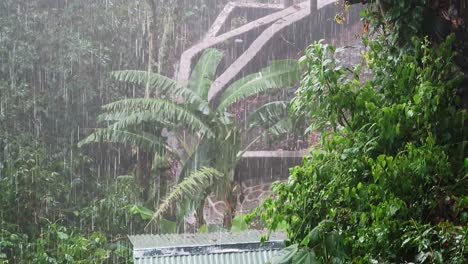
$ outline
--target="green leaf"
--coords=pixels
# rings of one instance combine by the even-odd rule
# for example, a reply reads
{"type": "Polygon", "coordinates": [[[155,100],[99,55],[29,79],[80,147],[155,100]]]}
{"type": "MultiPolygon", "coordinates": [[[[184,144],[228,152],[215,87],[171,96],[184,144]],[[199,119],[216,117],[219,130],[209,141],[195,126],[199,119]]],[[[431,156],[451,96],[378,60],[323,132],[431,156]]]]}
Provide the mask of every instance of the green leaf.
{"type": "Polygon", "coordinates": [[[274,101],[265,104],[255,110],[253,113],[249,115],[247,119],[249,123],[259,124],[265,126],[272,125],[270,124],[278,122],[281,117],[287,116],[289,109],[289,101],[274,101]]]}
{"type": "Polygon", "coordinates": [[[140,124],[143,122],[157,121],[165,124],[184,125],[193,131],[206,134],[209,137],[213,137],[214,134],[209,125],[205,123],[201,117],[186,107],[175,103],[169,100],[156,98],[139,98],[137,99],[127,99],[111,103],[102,107],[109,113],[100,116],[103,119],[110,120],[118,120],[112,126],[117,129],[120,129],[140,124]]]}
{"type": "Polygon", "coordinates": [[[204,100],[193,91],[187,88],[180,85],[174,80],[162,75],[154,73],[149,73],[146,71],[127,70],[123,71],[115,71],[111,73],[111,77],[115,79],[120,81],[133,83],[141,85],[146,84],[148,81],[150,86],[159,93],[162,93],[174,98],[180,97],[184,100],[185,104],[196,106],[198,110],[205,114],[211,113],[211,108],[206,100],[204,100]]]}
{"type": "Polygon", "coordinates": [[[208,92],[215,77],[216,71],[219,64],[223,57],[223,52],[219,50],[209,48],[205,50],[198,61],[193,70],[189,81],[188,88],[193,91],[201,98],[208,101],[208,92]]]}
{"type": "Polygon", "coordinates": [[[280,230],[287,231],[289,229],[290,225],[289,226],[288,222],[284,221],[282,221],[277,225],[277,229],[280,230]]]}
{"type": "Polygon", "coordinates": [[[310,241],[314,243],[316,243],[321,242],[323,234],[323,230],[321,225],[319,224],[310,231],[308,235],[310,241]]]}
{"type": "Polygon", "coordinates": [[[315,254],[314,251],[307,248],[303,249],[302,249],[297,252],[293,259],[292,264],[316,264],[320,263],[317,259],[315,254]]]}
{"type": "Polygon", "coordinates": [[[301,242],[300,245],[303,246],[307,247],[309,245],[311,238],[310,240],[310,236],[306,236],[301,242]]]}
{"type": "Polygon", "coordinates": [[[150,87],[160,92],[174,94],[179,92],[185,88],[181,87],[176,81],[169,78],[165,76],[159,74],[146,71],[130,70],[124,70],[122,71],[115,71],[111,72],[110,76],[114,79],[119,81],[131,83],[141,85],[145,85],[148,83],[150,87]]]}
{"type": "Polygon", "coordinates": [[[170,205],[177,201],[181,200],[185,197],[195,196],[205,192],[205,190],[214,184],[218,180],[225,176],[220,172],[213,168],[204,167],[193,172],[180,183],[176,187],[164,200],[152,217],[151,222],[155,222],[159,220],[163,213],[170,208],[170,205]]]}
{"type": "Polygon", "coordinates": [[[166,144],[165,139],[149,133],[143,132],[142,131],[138,132],[124,130],[120,130],[108,128],[106,129],[99,129],[97,130],[86,138],[78,143],[78,148],[88,144],[101,142],[116,143],[128,144],[134,146],[154,151],[161,151],[166,150],[172,152],[166,144]]]}
{"type": "Polygon", "coordinates": [[[61,240],[67,240],[69,237],[66,233],[62,232],[58,231],[60,232],[57,232],[57,237],[61,240]]]}
{"type": "Polygon", "coordinates": [[[149,220],[152,218],[153,212],[153,211],[143,206],[134,204],[134,205],[127,206],[129,212],[134,215],[140,215],[140,217],[144,220],[149,220]]]}
{"type": "Polygon", "coordinates": [[[241,215],[237,215],[233,220],[232,223],[231,232],[239,232],[243,231],[248,230],[248,226],[245,220],[245,216],[241,215]]]}
{"type": "Polygon", "coordinates": [[[293,129],[293,123],[291,119],[291,118],[286,117],[278,121],[278,122],[271,126],[266,129],[266,132],[271,135],[276,136],[278,136],[294,132],[293,129]]]}
{"type": "MultiPolygon", "coordinates": [[[[167,234],[176,233],[177,231],[177,224],[175,221],[171,221],[166,219],[161,219],[159,223],[160,227],[160,232],[163,234],[167,234]]],[[[151,218],[152,213],[151,211],[150,218],[151,218]]]]}
{"type": "Polygon", "coordinates": [[[295,255],[298,251],[298,244],[294,244],[292,245],[287,247],[283,249],[276,253],[270,261],[269,263],[272,264],[287,264],[291,263],[292,260],[295,255]]]}
{"type": "Polygon", "coordinates": [[[235,82],[227,88],[221,96],[220,103],[217,109],[219,111],[226,111],[227,108],[233,104],[247,97],[269,90],[286,88],[291,86],[298,82],[299,78],[299,66],[296,60],[282,60],[280,61],[275,61],[269,66],[263,69],[261,72],[249,75],[235,82]]]}
{"type": "Polygon", "coordinates": [[[205,224],[198,228],[197,232],[201,234],[205,234],[209,232],[209,228],[208,225],[205,224]]]}

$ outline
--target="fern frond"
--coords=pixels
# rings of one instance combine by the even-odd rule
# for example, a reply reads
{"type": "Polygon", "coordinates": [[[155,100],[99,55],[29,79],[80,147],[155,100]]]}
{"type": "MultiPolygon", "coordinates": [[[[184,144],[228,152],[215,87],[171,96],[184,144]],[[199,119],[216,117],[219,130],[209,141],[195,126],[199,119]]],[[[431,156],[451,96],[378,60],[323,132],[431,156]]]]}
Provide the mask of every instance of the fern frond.
{"type": "Polygon", "coordinates": [[[113,126],[117,129],[139,124],[143,122],[152,122],[170,123],[178,125],[184,125],[192,131],[204,134],[209,137],[214,137],[214,134],[209,125],[204,122],[200,117],[184,107],[168,100],[156,98],[140,98],[136,99],[127,99],[108,104],[102,107],[109,113],[101,115],[99,119],[111,119],[118,120],[113,126]]]}
{"type": "Polygon", "coordinates": [[[168,147],[164,138],[149,133],[143,132],[138,132],[105,128],[103,129],[99,129],[94,132],[89,136],[78,143],[78,148],[88,144],[101,142],[118,143],[127,144],[148,150],[160,152],[166,150],[172,152],[168,147]]]}
{"type": "Polygon", "coordinates": [[[165,199],[159,207],[154,213],[151,221],[155,222],[159,220],[164,212],[167,211],[174,202],[179,201],[187,197],[193,196],[197,196],[203,193],[210,187],[214,185],[216,181],[224,177],[224,175],[216,169],[207,167],[204,167],[198,170],[197,170],[192,173],[180,183],[176,187],[165,199]]]}
{"type": "Polygon", "coordinates": [[[286,88],[295,84],[299,79],[299,63],[293,60],[282,60],[273,62],[269,67],[264,68],[261,72],[249,75],[235,82],[230,86],[227,89],[221,96],[220,103],[217,109],[219,111],[226,111],[227,108],[233,104],[245,98],[268,90],[286,88]]]}
{"type": "Polygon", "coordinates": [[[208,92],[214,79],[216,72],[218,66],[223,57],[223,52],[219,50],[210,48],[205,50],[198,61],[193,70],[188,84],[188,88],[193,91],[201,98],[207,100],[208,92]]]}
{"type": "Polygon", "coordinates": [[[111,73],[111,77],[116,80],[141,85],[145,84],[149,82],[149,86],[157,91],[167,95],[170,95],[176,98],[181,97],[184,101],[184,103],[196,106],[198,110],[205,114],[211,113],[211,109],[207,101],[208,100],[204,100],[193,91],[183,86],[179,85],[176,81],[169,78],[165,76],[155,73],[148,73],[147,71],[127,70],[122,71],[115,71],[111,73]]]}

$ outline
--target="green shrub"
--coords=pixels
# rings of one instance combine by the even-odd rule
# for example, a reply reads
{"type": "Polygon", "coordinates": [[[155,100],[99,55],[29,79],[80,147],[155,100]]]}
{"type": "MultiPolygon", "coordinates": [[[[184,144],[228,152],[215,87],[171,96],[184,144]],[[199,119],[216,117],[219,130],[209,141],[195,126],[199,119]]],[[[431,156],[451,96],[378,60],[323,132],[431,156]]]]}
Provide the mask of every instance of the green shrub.
{"type": "Polygon", "coordinates": [[[124,243],[118,243],[112,247],[107,240],[104,234],[98,232],[94,232],[86,236],[69,229],[63,226],[53,223],[44,226],[37,238],[34,238],[28,241],[28,236],[24,234],[19,234],[8,230],[3,222],[0,231],[0,263],[107,263],[112,259],[112,263],[119,263],[119,261],[125,261],[130,260],[130,252],[124,243]]]}
{"type": "Polygon", "coordinates": [[[288,233],[290,247],[272,261],[278,263],[401,263],[407,262],[426,263],[462,263],[468,259],[467,196],[466,188],[468,184],[466,151],[465,116],[456,93],[461,80],[460,74],[453,65],[451,48],[454,38],[450,36],[445,43],[435,49],[427,40],[413,39],[410,49],[395,56],[380,38],[374,41],[363,39],[368,48],[363,54],[365,62],[374,75],[369,81],[359,80],[361,65],[351,70],[340,67],[334,56],[336,50],[332,46],[316,43],[308,48],[302,62],[308,68],[292,108],[296,113],[308,115],[313,125],[310,129],[323,129],[322,143],[312,149],[303,166],[293,168],[288,182],[275,184],[272,198],[266,200],[257,212],[272,231],[285,222],[289,224],[288,233]]]}

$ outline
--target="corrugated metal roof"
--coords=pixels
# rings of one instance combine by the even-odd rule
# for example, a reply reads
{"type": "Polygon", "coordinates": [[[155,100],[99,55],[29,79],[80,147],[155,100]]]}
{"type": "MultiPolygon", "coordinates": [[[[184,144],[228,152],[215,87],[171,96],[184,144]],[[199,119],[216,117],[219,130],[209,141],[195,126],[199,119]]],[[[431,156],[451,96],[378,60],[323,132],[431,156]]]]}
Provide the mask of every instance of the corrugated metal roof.
{"type": "MultiPolygon", "coordinates": [[[[165,247],[175,247],[173,246],[181,247],[226,244],[249,243],[258,243],[262,235],[266,235],[268,233],[255,230],[250,231],[229,233],[225,232],[220,232],[200,234],[178,234],[156,235],[140,235],[128,236],[133,245],[134,249],[156,248],[165,247]]],[[[270,241],[282,241],[286,238],[286,234],[277,232],[270,235],[270,241]]]]}
{"type": "Polygon", "coordinates": [[[195,255],[164,257],[151,257],[135,259],[133,264],[263,264],[267,263],[278,250],[270,250],[266,251],[251,251],[235,253],[211,254],[195,255]]]}
{"type": "Polygon", "coordinates": [[[128,236],[134,247],[133,253],[135,264],[167,264],[183,264],[187,263],[194,264],[233,264],[238,263],[255,264],[266,263],[276,252],[284,247],[284,240],[287,236],[283,233],[271,233],[268,242],[260,243],[261,236],[267,234],[266,232],[256,231],[230,233],[224,232],[201,234],[181,234],[159,235],[144,235],[128,236]]]}

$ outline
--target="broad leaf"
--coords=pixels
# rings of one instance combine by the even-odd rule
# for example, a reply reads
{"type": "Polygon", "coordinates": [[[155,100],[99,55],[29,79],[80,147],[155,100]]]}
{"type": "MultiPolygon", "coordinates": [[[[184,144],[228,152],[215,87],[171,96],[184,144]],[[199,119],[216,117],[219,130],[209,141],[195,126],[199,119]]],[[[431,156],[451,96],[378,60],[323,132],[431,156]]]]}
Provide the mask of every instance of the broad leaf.
{"type": "Polygon", "coordinates": [[[278,121],[277,123],[268,128],[267,129],[267,133],[274,136],[279,136],[284,134],[291,133],[293,129],[293,124],[291,119],[286,117],[286,118],[283,119],[278,121]]]}
{"type": "Polygon", "coordinates": [[[317,264],[321,263],[317,260],[316,256],[313,250],[306,248],[299,250],[296,254],[293,259],[292,264],[317,264]]]}
{"type": "Polygon", "coordinates": [[[177,91],[183,88],[176,82],[176,81],[167,77],[156,73],[152,73],[147,71],[129,70],[125,70],[121,71],[115,71],[111,72],[110,76],[114,79],[119,81],[131,83],[141,85],[145,85],[149,82],[150,87],[158,91],[165,93],[169,93],[177,91]]]}
{"type": "Polygon", "coordinates": [[[259,126],[266,130],[266,134],[277,136],[284,134],[293,132],[293,123],[292,119],[288,117],[289,107],[289,101],[274,101],[264,105],[259,108],[249,116],[247,120],[250,128],[257,126],[259,126]]]}
{"type": "Polygon", "coordinates": [[[270,261],[269,263],[272,264],[290,264],[293,258],[298,251],[298,244],[294,244],[292,245],[287,247],[283,249],[276,253],[270,261]]]}
{"type": "Polygon", "coordinates": [[[209,125],[205,123],[200,117],[182,106],[174,103],[168,100],[153,98],[148,99],[144,98],[137,99],[128,99],[115,102],[104,106],[104,109],[110,113],[101,115],[101,119],[113,119],[119,121],[113,125],[116,129],[127,127],[145,122],[154,121],[163,123],[182,124],[196,132],[205,134],[209,137],[213,137],[214,134],[209,125]],[[127,113],[134,113],[133,115],[127,113]]]}
{"type": "Polygon", "coordinates": [[[208,100],[204,100],[193,91],[185,87],[180,85],[174,80],[162,75],[154,73],[149,73],[146,71],[126,70],[124,71],[115,71],[111,73],[111,77],[117,80],[142,85],[148,82],[151,87],[160,93],[164,94],[169,95],[175,99],[173,100],[178,100],[179,98],[183,99],[184,103],[197,107],[198,110],[205,114],[211,114],[211,109],[207,101],[208,100]]]}
{"type": "Polygon", "coordinates": [[[117,143],[128,144],[137,147],[143,148],[148,150],[160,152],[164,150],[169,150],[166,144],[165,139],[149,133],[141,132],[137,132],[124,130],[108,129],[98,129],[86,138],[78,143],[78,148],[91,143],[104,142],[117,143]]]}
{"type": "Polygon", "coordinates": [[[278,122],[281,117],[287,116],[289,109],[289,101],[275,101],[264,104],[253,112],[253,113],[249,115],[247,119],[249,123],[253,124],[257,124],[263,126],[269,126],[269,124],[278,122]]]}
{"type": "Polygon", "coordinates": [[[261,72],[249,75],[242,79],[233,83],[221,96],[220,103],[218,107],[218,111],[224,111],[233,104],[247,97],[269,90],[285,88],[292,86],[299,80],[299,66],[297,62],[292,60],[282,60],[273,62],[270,66],[264,68],[261,72]]]}
{"type": "Polygon", "coordinates": [[[144,220],[150,220],[153,212],[149,209],[147,207],[135,204],[127,206],[127,210],[128,210],[130,214],[134,215],[138,215],[144,220]]]}
{"type": "Polygon", "coordinates": [[[206,49],[203,53],[201,57],[198,61],[193,70],[188,84],[188,88],[193,91],[201,98],[207,101],[208,92],[215,77],[216,71],[218,66],[220,62],[223,57],[223,53],[221,51],[214,49],[206,49]]]}

